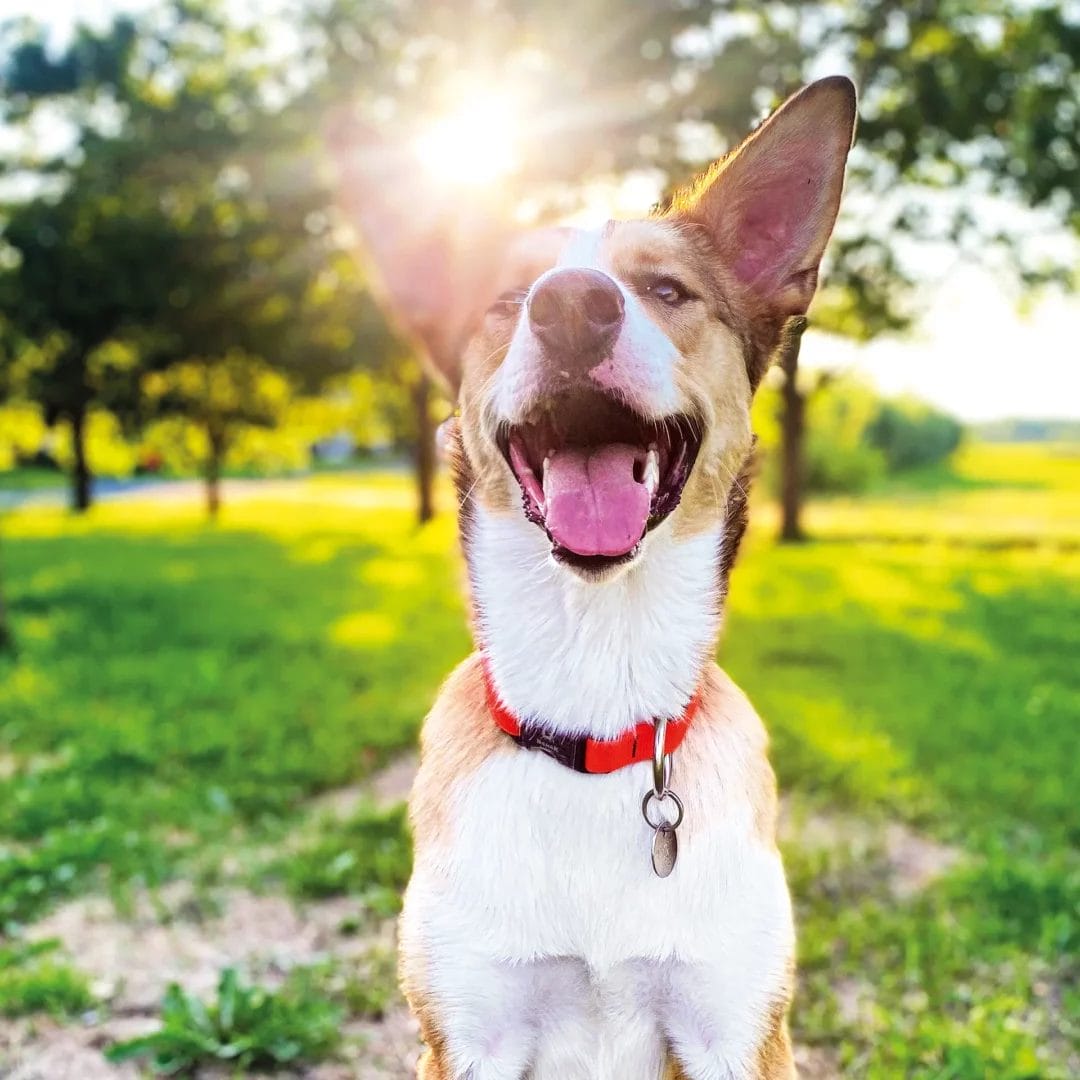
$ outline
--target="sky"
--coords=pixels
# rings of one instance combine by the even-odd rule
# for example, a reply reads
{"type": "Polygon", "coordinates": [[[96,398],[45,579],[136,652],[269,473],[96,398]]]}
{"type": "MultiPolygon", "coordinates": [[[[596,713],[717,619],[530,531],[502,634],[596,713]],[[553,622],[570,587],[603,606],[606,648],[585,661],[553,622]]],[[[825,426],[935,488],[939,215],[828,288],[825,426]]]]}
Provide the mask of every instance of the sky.
{"type": "MultiPolygon", "coordinates": [[[[848,371],[870,378],[885,393],[912,393],[972,423],[1007,417],[1080,419],[1080,297],[1048,296],[1025,317],[991,274],[976,267],[962,266],[946,273],[914,332],[901,340],[880,340],[861,346],[810,331],[804,340],[802,359],[806,365],[848,371]]],[[[114,11],[148,8],[155,0],[0,0],[0,17],[29,14],[50,24],[55,42],[63,43],[76,19],[103,26],[114,11]]],[[[258,0],[232,0],[239,12],[258,0]]]]}
{"type": "Polygon", "coordinates": [[[988,272],[966,267],[947,277],[913,332],[901,340],[879,340],[863,346],[829,336],[808,333],[804,339],[801,363],[859,373],[870,378],[884,393],[914,394],[969,422],[1008,418],[1080,419],[1080,301],[1058,295],[1046,298],[1027,318],[1017,312],[1015,303],[988,272]]]}

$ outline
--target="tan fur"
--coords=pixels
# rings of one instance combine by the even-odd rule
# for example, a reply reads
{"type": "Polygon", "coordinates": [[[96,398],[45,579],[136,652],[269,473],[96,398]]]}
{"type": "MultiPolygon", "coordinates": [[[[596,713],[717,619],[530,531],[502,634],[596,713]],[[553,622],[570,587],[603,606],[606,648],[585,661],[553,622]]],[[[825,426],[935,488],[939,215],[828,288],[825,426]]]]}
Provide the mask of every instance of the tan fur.
{"type": "Polygon", "coordinates": [[[410,798],[410,821],[415,848],[443,844],[448,839],[452,810],[447,796],[482,765],[491,754],[515,752],[516,748],[495,725],[487,708],[479,654],[474,653],[460,664],[446,681],[424,724],[421,736],[421,760],[410,798]]]}
{"type": "Polygon", "coordinates": [[[788,1003],[784,1001],[776,1006],[769,1018],[767,1032],[758,1049],[755,1075],[758,1080],[794,1080],[796,1073],[791,1042],[787,1022],[788,1003]]]}
{"type": "Polygon", "coordinates": [[[411,995],[408,998],[409,1005],[420,1024],[421,1036],[426,1048],[417,1065],[417,1080],[453,1080],[450,1063],[445,1043],[440,1030],[431,1019],[431,1011],[427,1007],[422,997],[411,995]]]}
{"type": "Polygon", "coordinates": [[[677,785],[683,796],[686,811],[683,829],[688,840],[692,837],[694,822],[716,820],[727,812],[726,807],[750,806],[755,836],[767,847],[775,849],[778,803],[775,776],[766,756],[767,738],[762,722],[746,697],[725,672],[714,664],[708,664],[703,675],[701,708],[675,759],[677,763],[677,785]],[[738,789],[732,789],[730,782],[718,783],[717,761],[737,763],[738,789]]]}
{"type": "MultiPolygon", "coordinates": [[[[414,849],[419,851],[451,843],[453,792],[493,754],[514,752],[514,746],[494,724],[487,708],[479,653],[474,653],[460,663],[444,683],[433,706],[424,721],[420,739],[420,763],[409,798],[409,813],[414,849]]],[[[399,960],[399,978],[410,1009],[417,1018],[426,1049],[417,1066],[417,1080],[453,1080],[437,1007],[428,997],[424,954],[402,939],[399,960]]]]}
{"type": "Polygon", "coordinates": [[[672,524],[678,536],[690,536],[713,526],[724,505],[731,484],[745,460],[753,439],[748,416],[752,394],[741,344],[734,331],[718,317],[722,303],[714,271],[674,220],[651,220],[613,223],[601,254],[616,276],[632,285],[651,276],[675,276],[697,294],[712,298],[707,306],[695,305],[673,308],[655,300],[647,301],[648,314],[658,323],[680,352],[675,378],[687,412],[696,415],[706,436],[672,524]]]}

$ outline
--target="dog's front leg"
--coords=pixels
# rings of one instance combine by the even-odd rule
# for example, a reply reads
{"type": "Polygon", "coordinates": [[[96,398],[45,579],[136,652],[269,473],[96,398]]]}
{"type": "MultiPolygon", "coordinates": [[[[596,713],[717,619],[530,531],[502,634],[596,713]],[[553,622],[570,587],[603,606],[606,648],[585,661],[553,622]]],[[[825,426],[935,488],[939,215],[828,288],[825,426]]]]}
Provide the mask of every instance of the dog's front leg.
{"type": "Polygon", "coordinates": [[[777,977],[771,986],[752,977],[753,967],[725,963],[720,965],[677,965],[669,974],[670,998],[665,1024],[673,1058],[669,1080],[794,1080],[796,1073],[787,1024],[787,1013],[791,992],[789,976],[777,977]]]}
{"type": "Polygon", "coordinates": [[[486,958],[465,949],[441,949],[424,956],[420,962],[404,963],[408,1001],[419,1019],[426,1050],[418,1065],[417,1080],[522,1080],[529,1073],[536,1051],[538,1031],[532,1000],[534,996],[529,966],[508,964],[486,958]]]}

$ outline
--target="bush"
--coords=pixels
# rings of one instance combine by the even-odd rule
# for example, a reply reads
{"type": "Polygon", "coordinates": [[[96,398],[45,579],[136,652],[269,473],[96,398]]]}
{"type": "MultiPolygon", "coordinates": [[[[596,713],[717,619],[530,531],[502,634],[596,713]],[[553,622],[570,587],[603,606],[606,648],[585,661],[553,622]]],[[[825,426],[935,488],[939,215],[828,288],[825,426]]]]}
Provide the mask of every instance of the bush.
{"type": "Polygon", "coordinates": [[[952,417],[921,402],[910,399],[883,400],[877,415],[866,429],[866,437],[869,443],[883,454],[889,471],[894,472],[935,464],[945,460],[959,447],[963,432],[962,425],[952,417]]]}
{"type": "MultiPolygon", "coordinates": [[[[826,493],[847,493],[864,491],[884,474],[886,466],[884,455],[865,440],[865,432],[880,408],[880,399],[872,387],[855,379],[843,378],[807,395],[805,461],[807,491],[826,493]]],[[[764,484],[771,493],[777,494],[780,486],[779,463],[781,399],[777,386],[768,384],[761,389],[755,404],[753,418],[763,465],[764,484]]]]}
{"type": "Polygon", "coordinates": [[[881,451],[867,442],[865,433],[880,408],[880,400],[872,388],[852,379],[845,379],[830,384],[809,397],[806,414],[805,466],[807,490],[824,493],[864,492],[886,472],[886,460],[881,451]]]}
{"type": "MultiPolygon", "coordinates": [[[[872,386],[856,378],[846,376],[826,381],[820,388],[806,392],[805,485],[807,492],[835,494],[864,492],[886,475],[942,462],[958,448],[964,431],[958,421],[926,404],[910,399],[882,399],[872,386]]],[[[759,394],[754,411],[755,428],[763,455],[766,486],[774,493],[779,490],[778,452],[780,443],[780,396],[776,386],[766,385],[759,394]]]]}

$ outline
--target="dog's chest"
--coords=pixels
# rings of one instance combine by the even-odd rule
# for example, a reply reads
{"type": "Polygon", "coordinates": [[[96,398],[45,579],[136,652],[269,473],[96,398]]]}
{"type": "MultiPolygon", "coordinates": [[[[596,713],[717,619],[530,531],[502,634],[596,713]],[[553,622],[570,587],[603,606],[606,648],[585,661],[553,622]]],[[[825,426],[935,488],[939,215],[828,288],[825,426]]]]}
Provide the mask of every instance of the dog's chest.
{"type": "MultiPolygon", "coordinates": [[[[456,923],[447,930],[480,934],[488,955],[513,962],[563,956],[580,957],[597,972],[636,958],[693,962],[716,957],[725,937],[744,924],[747,905],[767,911],[786,902],[778,858],[752,834],[750,808],[722,793],[722,770],[711,773],[706,782],[716,786],[715,798],[687,800],[696,806],[713,804],[713,814],[685,821],[679,831],[679,855],[673,874],[661,880],[653,871],[651,857],[652,830],[642,818],[641,801],[651,786],[651,766],[642,763],[602,777],[574,773],[533,750],[494,755],[475,773],[454,786],[448,806],[453,816],[452,842],[440,852],[420,853],[410,903],[424,907],[436,901],[444,918],[456,923]]],[[[678,768],[672,785],[678,790],[678,768]]]]}

